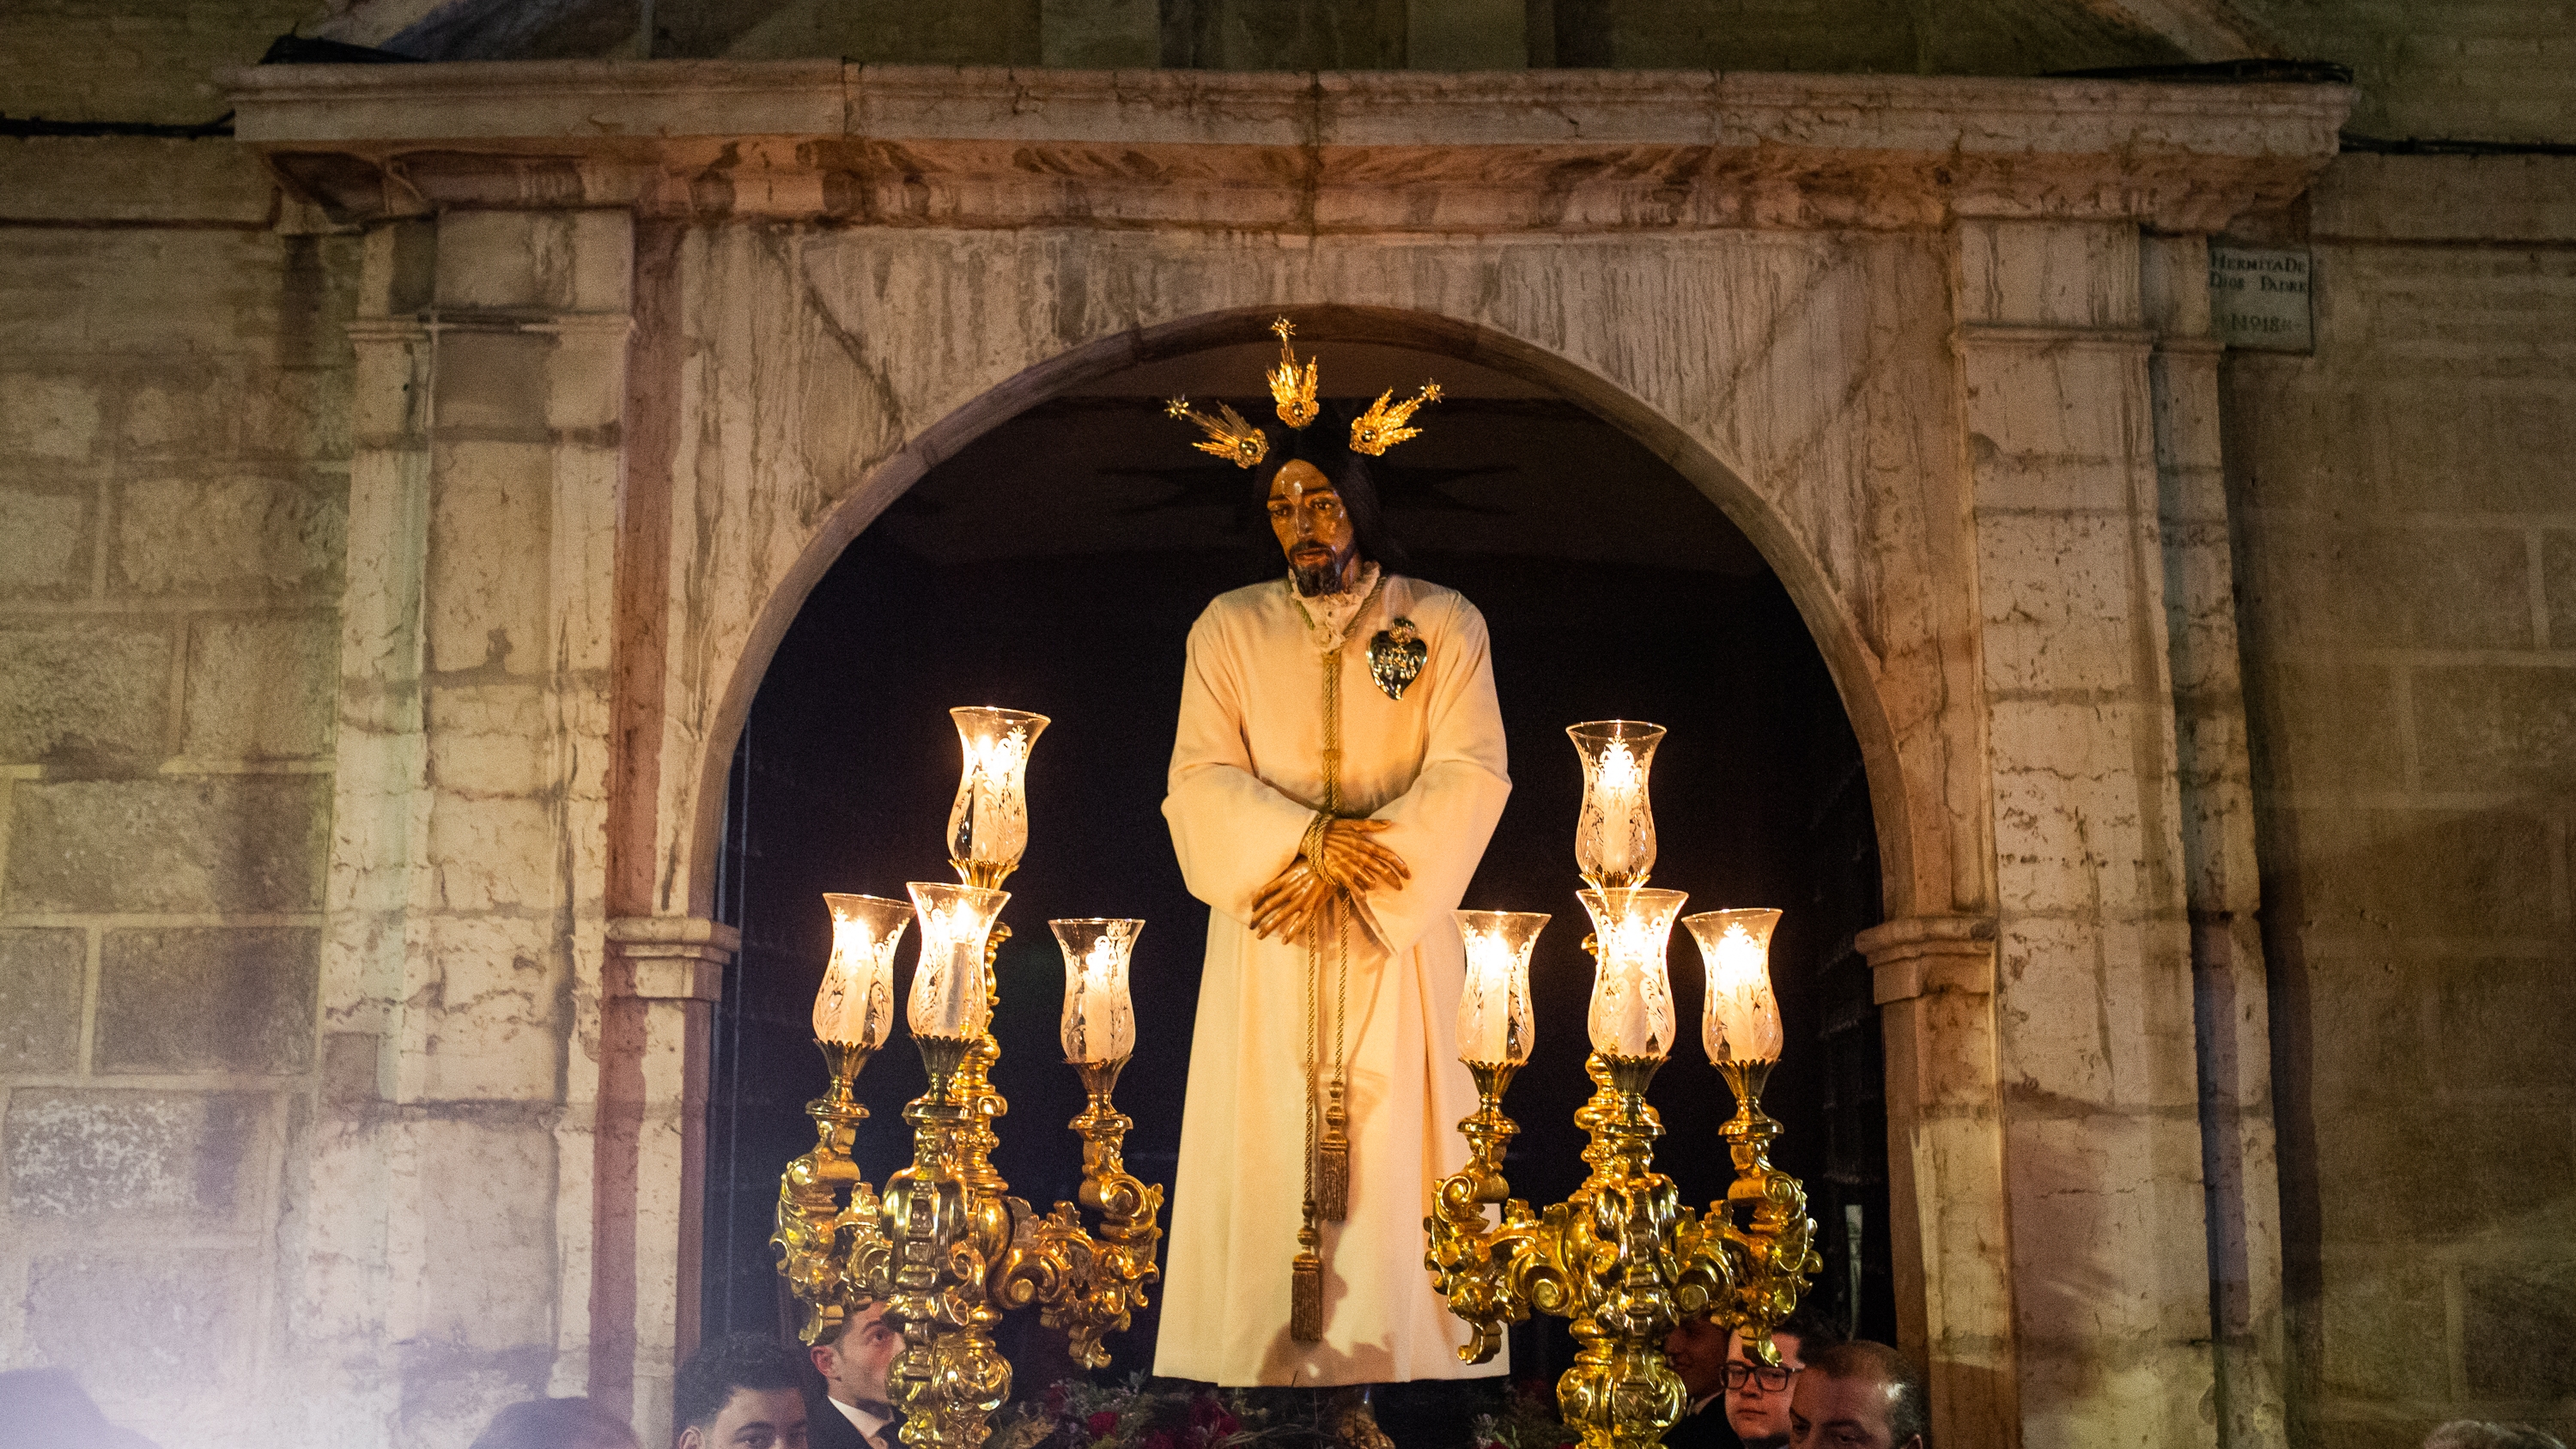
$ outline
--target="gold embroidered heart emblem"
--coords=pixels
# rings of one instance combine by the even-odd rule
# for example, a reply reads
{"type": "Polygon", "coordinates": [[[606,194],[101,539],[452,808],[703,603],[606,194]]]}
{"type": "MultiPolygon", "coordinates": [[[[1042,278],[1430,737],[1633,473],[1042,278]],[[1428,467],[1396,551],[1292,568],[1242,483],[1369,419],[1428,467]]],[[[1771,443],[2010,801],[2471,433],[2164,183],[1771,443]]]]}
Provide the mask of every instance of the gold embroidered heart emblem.
{"type": "Polygon", "coordinates": [[[1370,643],[1368,652],[1371,674],[1380,689],[1389,697],[1400,701],[1406,688],[1418,677],[1427,659],[1427,647],[1410,618],[1398,617],[1391,620],[1390,627],[1375,634],[1370,643]]]}

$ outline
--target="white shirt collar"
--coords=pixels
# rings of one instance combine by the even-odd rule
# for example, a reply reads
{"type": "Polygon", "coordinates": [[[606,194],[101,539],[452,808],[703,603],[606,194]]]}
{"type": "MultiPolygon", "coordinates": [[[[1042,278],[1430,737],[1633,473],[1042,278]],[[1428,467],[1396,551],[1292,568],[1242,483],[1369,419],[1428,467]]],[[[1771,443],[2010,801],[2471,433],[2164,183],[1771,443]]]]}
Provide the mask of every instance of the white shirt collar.
{"type": "Polygon", "coordinates": [[[891,1422],[832,1397],[829,1402],[870,1442],[876,1442],[881,1431],[891,1422]]]}

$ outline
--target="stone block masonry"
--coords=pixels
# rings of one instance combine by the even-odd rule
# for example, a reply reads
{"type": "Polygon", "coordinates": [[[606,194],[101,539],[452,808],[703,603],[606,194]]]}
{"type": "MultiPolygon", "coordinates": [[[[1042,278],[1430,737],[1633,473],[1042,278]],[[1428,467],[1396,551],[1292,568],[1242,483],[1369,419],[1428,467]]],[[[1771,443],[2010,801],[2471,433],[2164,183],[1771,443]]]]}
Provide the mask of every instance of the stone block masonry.
{"type": "Polygon", "coordinates": [[[2275,1027],[2293,1443],[2412,1446],[2430,1423],[2454,1417],[2523,1419],[2571,1434],[2568,1295],[2576,1264],[2576,1089],[2562,1044],[2576,1013],[2576,920],[2571,920],[2570,841],[2576,826],[2576,446],[2576,162],[2551,157],[2437,164],[2425,158],[2346,157],[2325,175],[2310,209],[2319,303],[2314,357],[2233,355],[2224,371],[2228,499],[2236,530],[2275,1027]]]}
{"type": "MultiPolygon", "coordinates": [[[[319,1071],[318,987],[349,441],[347,312],[357,273],[354,242],[271,231],[269,184],[225,142],[2,141],[0,203],[0,1365],[69,1367],[112,1414],[165,1444],[222,1446],[274,1440],[241,1410],[291,1370],[261,1328],[280,1312],[291,1170],[319,1071]],[[85,195],[114,229],[7,225],[29,205],[69,206],[85,195]],[[103,181],[120,175],[157,177],[147,198],[103,181]]],[[[122,104],[103,72],[92,94],[103,107],[122,104]]]]}

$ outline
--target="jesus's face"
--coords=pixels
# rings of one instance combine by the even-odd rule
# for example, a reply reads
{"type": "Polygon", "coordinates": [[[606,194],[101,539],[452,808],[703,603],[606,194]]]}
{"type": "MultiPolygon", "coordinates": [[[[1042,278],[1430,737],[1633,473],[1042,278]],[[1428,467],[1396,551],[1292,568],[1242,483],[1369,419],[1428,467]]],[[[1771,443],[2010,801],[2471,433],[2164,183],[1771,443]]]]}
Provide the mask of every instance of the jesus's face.
{"type": "Polygon", "coordinates": [[[1300,459],[1283,464],[1274,476],[1267,505],[1271,527],[1282,548],[1300,593],[1310,596],[1339,592],[1348,586],[1357,565],[1356,537],[1349,515],[1332,483],[1313,465],[1300,459]]]}

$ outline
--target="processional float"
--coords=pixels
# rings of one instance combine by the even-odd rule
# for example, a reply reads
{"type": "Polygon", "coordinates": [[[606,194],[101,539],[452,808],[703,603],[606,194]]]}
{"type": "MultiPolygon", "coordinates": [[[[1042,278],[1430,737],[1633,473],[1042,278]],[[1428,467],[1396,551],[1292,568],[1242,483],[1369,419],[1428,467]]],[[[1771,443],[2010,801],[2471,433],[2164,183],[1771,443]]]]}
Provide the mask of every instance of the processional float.
{"type": "MultiPolygon", "coordinates": [[[[866,895],[827,895],[835,938],[813,1021],[831,1084],[808,1108],[818,1140],[782,1174],[775,1237],[782,1273],[807,1311],[800,1335],[809,1343],[870,1302],[882,1302],[905,1336],[889,1385],[913,1449],[980,1449],[1011,1381],[992,1334],[1006,1310],[1036,1306],[1085,1369],[1108,1366],[1104,1335],[1127,1328],[1155,1278],[1162,1190],[1127,1173],[1120,1152],[1131,1122],[1110,1099],[1136,1038],[1126,974],[1141,920],[1051,921],[1067,962],[1061,1042],[1089,1097],[1072,1127],[1085,1144],[1079,1201],[1040,1215],[1008,1191],[989,1161],[1005,1105],[989,1081],[1000,1048],[990,1033],[1005,882],[1027,847],[1026,763],[1046,716],[981,707],[953,710],[966,760],[947,831],[956,884],[910,882],[911,904],[866,895]],[[873,1190],[849,1155],[861,1120],[854,1079],[891,1030],[895,948],[916,919],[920,954],[905,1011],[930,1082],[903,1114],[914,1131],[914,1161],[873,1190]]],[[[1777,910],[1720,910],[1686,918],[1709,972],[1702,1042],[1737,1097],[1736,1115],[1720,1129],[1739,1173],[1726,1198],[1695,1215],[1650,1160],[1661,1125],[1644,1092],[1676,1038],[1665,951],[1684,893],[1646,888],[1656,843],[1646,781],[1661,727],[1609,720],[1571,727],[1586,773],[1576,851],[1596,968],[1589,1015],[1595,1095],[1579,1112],[1591,1174],[1569,1199],[1535,1213],[1508,1193],[1504,1152],[1518,1130],[1500,1104],[1534,1034],[1527,965],[1547,914],[1457,911],[1469,963],[1457,1021],[1458,1050],[1479,1088],[1479,1110],[1459,1124],[1472,1149],[1466,1167],[1437,1185],[1426,1260],[1435,1287],[1474,1332],[1460,1359],[1490,1361],[1509,1325],[1537,1312],[1568,1318],[1580,1351],[1558,1384],[1560,1409],[1587,1449],[1645,1449],[1680,1417],[1683,1389],[1660,1352],[1665,1334],[1698,1313],[1743,1332],[1750,1353],[1774,1363],[1769,1331],[1788,1316],[1818,1267],[1803,1186],[1766,1158],[1780,1128],[1758,1105],[1783,1039],[1766,957],[1777,910]]]]}

